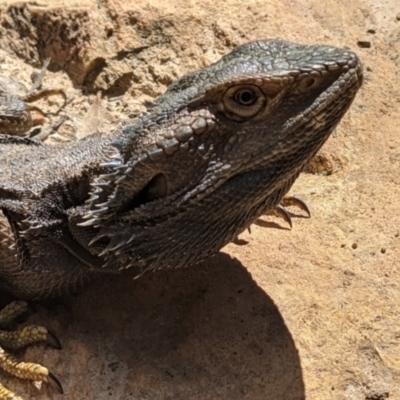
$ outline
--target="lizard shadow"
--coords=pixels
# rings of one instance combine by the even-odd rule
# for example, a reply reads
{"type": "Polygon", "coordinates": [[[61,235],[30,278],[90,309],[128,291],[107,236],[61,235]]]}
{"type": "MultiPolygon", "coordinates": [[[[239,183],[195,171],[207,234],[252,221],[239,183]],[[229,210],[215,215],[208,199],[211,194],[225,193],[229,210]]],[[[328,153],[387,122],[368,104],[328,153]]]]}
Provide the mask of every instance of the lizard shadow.
{"type": "Polygon", "coordinates": [[[26,351],[30,359],[36,357],[60,377],[69,399],[241,399],[265,399],[300,400],[306,398],[299,355],[289,331],[272,299],[260,288],[240,262],[222,252],[200,264],[186,269],[150,273],[134,281],[130,272],[95,282],[78,295],[50,303],[29,319],[46,325],[56,332],[64,347],[63,352],[34,347],[26,351]]]}

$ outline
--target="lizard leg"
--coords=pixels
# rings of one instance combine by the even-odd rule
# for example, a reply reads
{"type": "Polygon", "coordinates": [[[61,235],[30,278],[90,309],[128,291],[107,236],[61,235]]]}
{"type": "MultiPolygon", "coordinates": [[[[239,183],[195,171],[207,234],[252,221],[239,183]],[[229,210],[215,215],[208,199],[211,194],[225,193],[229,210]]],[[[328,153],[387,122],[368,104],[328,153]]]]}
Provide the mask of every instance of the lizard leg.
{"type": "MultiPolygon", "coordinates": [[[[40,342],[45,342],[55,348],[61,348],[59,341],[55,336],[44,327],[32,325],[19,330],[11,331],[0,330],[0,368],[12,375],[22,379],[45,382],[56,388],[61,394],[63,391],[61,385],[55,376],[44,367],[39,364],[22,362],[18,362],[15,358],[6,352],[2,347],[13,349],[21,348],[33,343],[40,342]]],[[[0,311],[0,325],[7,325],[20,315],[26,312],[28,308],[26,302],[22,301],[14,301],[0,311]]],[[[0,400],[16,400],[20,398],[0,384],[0,400]]]]}

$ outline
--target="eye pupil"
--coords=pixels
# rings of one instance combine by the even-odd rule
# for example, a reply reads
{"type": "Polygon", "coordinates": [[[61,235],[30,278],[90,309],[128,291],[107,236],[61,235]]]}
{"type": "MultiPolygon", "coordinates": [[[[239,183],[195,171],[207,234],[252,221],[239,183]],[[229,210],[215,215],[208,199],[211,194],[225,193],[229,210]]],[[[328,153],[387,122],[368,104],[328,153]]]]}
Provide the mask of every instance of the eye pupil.
{"type": "Polygon", "coordinates": [[[242,105],[247,106],[253,105],[256,101],[256,96],[254,92],[248,89],[242,89],[244,90],[239,90],[235,95],[235,99],[238,103],[242,105]]]}

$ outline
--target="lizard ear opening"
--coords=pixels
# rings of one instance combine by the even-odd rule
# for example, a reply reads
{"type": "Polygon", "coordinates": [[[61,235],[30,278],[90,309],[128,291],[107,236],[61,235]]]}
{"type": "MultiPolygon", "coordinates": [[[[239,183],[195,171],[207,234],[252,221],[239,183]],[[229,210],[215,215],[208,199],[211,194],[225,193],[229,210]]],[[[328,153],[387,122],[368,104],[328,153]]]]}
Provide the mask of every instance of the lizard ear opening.
{"type": "Polygon", "coordinates": [[[168,188],[166,176],[161,173],[151,179],[150,181],[142,191],[143,192],[144,191],[145,192],[146,200],[149,201],[165,197],[168,195],[168,188]]]}
{"type": "Polygon", "coordinates": [[[168,187],[167,180],[164,174],[161,173],[154,176],[148,183],[126,206],[123,211],[126,212],[134,209],[139,207],[144,204],[167,196],[168,194],[168,187]]]}

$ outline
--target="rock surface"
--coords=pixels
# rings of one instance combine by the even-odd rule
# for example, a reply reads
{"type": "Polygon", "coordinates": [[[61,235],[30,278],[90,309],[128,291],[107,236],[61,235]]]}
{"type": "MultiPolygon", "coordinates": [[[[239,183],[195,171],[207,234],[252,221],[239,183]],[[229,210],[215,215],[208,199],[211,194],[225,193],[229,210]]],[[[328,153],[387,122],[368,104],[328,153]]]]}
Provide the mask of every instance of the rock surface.
{"type": "MultiPolygon", "coordinates": [[[[111,115],[101,128],[110,130],[143,110],[143,100],[150,100],[162,93],[170,82],[185,73],[210,64],[237,45],[255,39],[274,37],[304,43],[322,43],[350,48],[358,53],[365,65],[365,86],[320,157],[296,183],[292,191],[308,203],[312,213],[312,219],[295,218],[292,231],[282,221],[264,217],[252,226],[252,233],[241,235],[249,244],[242,246],[229,245],[220,254],[198,266],[148,275],[132,282],[129,274],[93,284],[76,296],[43,304],[28,321],[47,325],[63,342],[62,352],[35,345],[17,356],[45,364],[62,381],[66,394],[62,398],[48,388],[37,389],[31,384],[3,376],[2,382],[28,399],[174,399],[369,400],[400,399],[400,129],[400,32],[398,0],[372,1],[318,0],[291,2],[277,2],[228,0],[224,2],[209,1],[107,0],[54,1],[4,1],[0,2],[0,72],[29,84],[29,74],[51,56],[50,71],[45,80],[46,86],[61,86],[75,96],[65,111],[72,117],[49,142],[74,134],[78,136],[97,128],[101,106],[111,115]],[[98,105],[94,99],[99,90],[110,100],[98,105]],[[360,40],[369,42],[369,48],[357,44],[360,40]]],[[[57,106],[57,99],[44,101],[43,109],[57,106]]]]}

